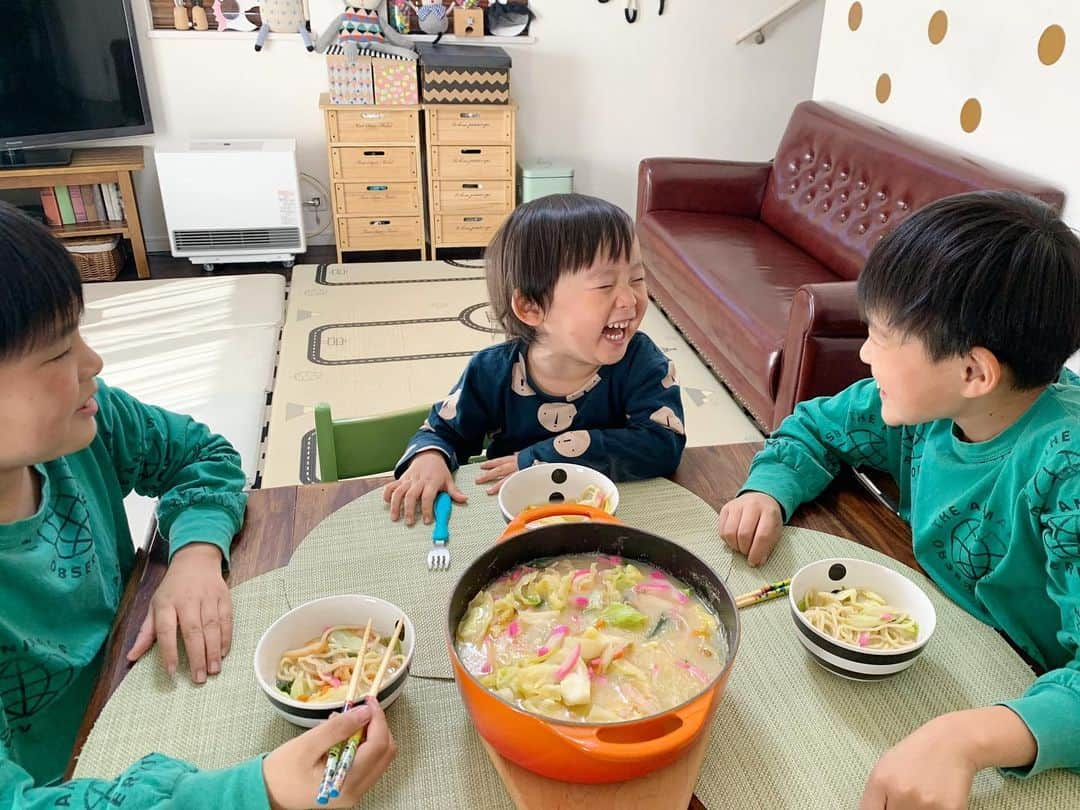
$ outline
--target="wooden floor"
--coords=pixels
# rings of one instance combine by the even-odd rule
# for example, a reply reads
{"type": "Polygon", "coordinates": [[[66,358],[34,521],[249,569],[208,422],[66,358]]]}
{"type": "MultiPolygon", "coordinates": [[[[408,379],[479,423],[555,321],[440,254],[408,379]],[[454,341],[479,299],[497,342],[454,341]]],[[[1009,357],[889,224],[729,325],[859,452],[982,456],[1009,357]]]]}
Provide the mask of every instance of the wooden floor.
{"type": "MultiPolygon", "coordinates": [[[[173,257],[170,253],[149,253],[150,277],[156,279],[207,277],[215,275],[237,275],[271,273],[283,275],[288,281],[291,277],[291,270],[284,268],[281,263],[250,263],[218,264],[212,273],[205,273],[201,264],[193,264],[189,259],[173,257]]],[[[297,256],[295,264],[317,264],[336,262],[336,250],[334,245],[311,245],[305,253],[297,256]]],[[[350,255],[347,260],[360,262],[416,260],[417,251],[381,251],[350,255]]],[[[457,250],[443,249],[439,252],[440,258],[471,260],[481,258],[482,250],[469,248],[457,250]]],[[[134,263],[130,258],[116,280],[125,281],[138,279],[134,263]]]]}

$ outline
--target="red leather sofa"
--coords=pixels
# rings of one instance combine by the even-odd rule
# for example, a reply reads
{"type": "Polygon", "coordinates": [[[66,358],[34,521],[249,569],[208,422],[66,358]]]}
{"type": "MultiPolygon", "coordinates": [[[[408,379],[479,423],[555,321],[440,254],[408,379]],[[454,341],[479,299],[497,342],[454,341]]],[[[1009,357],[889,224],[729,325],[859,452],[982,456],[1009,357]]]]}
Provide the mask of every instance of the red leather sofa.
{"type": "Polygon", "coordinates": [[[772,431],[800,400],[835,393],[869,372],[857,355],[866,333],[856,308],[855,281],[872,246],[914,210],[940,197],[971,190],[1005,188],[1022,190],[1060,208],[1065,194],[1047,183],[974,160],[938,144],[908,135],[839,106],[805,101],[795,108],[773,161],[758,163],[676,158],[648,158],[639,166],[636,228],[653,298],[767,433],[772,431]]]}

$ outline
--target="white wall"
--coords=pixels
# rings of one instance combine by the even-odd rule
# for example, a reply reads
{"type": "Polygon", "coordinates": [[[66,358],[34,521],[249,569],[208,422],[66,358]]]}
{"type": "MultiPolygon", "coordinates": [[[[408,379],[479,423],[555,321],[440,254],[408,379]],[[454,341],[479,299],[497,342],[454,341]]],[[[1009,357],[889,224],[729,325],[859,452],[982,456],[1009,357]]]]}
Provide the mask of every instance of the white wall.
{"type": "Polygon", "coordinates": [[[1080,121],[1076,97],[1080,76],[1080,4],[1058,0],[980,0],[906,0],[902,3],[873,0],[862,1],[862,22],[854,32],[848,26],[852,0],[827,0],[814,91],[815,99],[833,101],[975,155],[1045,178],[1065,189],[1068,198],[1063,217],[1075,227],[1080,226],[1080,161],[1075,160],[1075,142],[1080,121]],[[1037,56],[1041,32],[1057,23],[1066,33],[1066,48],[1057,63],[1044,65],[1037,56]],[[978,100],[982,111],[981,122],[970,134],[961,127],[961,108],[970,97],[978,100]],[[932,44],[927,31],[932,15],[941,9],[948,16],[947,32],[940,44],[932,44]],[[882,72],[890,75],[892,92],[883,104],[876,99],[875,87],[882,72]]]}
{"type": "MultiPolygon", "coordinates": [[[[606,197],[634,211],[637,161],[649,155],[687,155],[747,159],[771,158],[793,104],[811,95],[824,4],[811,0],[776,27],[764,45],[733,45],[736,35],[782,4],[781,0],[671,1],[663,17],[656,17],[657,0],[642,0],[639,22],[627,25],[621,0],[531,0],[538,17],[531,28],[537,42],[507,48],[513,59],[511,90],[520,108],[518,121],[519,159],[542,157],[574,165],[577,190],[606,197]]],[[[300,170],[327,182],[326,144],[317,95],[327,89],[324,58],[305,52],[297,36],[272,37],[263,53],[254,54],[252,35],[195,35],[189,38],[150,38],[147,7],[137,0],[134,4],[156,135],[129,141],[143,144],[203,137],[294,137],[298,142],[300,170]]],[[[166,231],[152,165],[137,180],[145,232],[150,250],[167,250],[166,231]]],[[[340,0],[310,0],[313,28],[320,31],[338,10],[340,0]]]]}

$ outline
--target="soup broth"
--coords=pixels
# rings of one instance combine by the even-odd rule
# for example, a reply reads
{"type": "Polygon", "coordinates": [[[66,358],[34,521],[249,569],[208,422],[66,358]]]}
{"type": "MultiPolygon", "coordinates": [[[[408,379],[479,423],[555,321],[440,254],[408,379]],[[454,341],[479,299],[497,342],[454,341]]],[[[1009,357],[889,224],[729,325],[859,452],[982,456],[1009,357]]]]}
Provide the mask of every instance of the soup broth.
{"type": "Polygon", "coordinates": [[[562,720],[602,723],[637,719],[672,709],[700,693],[725,667],[727,646],[717,616],[689,587],[660,569],[638,561],[594,554],[562,556],[524,564],[489,584],[473,598],[457,629],[456,648],[464,665],[485,687],[522,709],[562,720]]]}

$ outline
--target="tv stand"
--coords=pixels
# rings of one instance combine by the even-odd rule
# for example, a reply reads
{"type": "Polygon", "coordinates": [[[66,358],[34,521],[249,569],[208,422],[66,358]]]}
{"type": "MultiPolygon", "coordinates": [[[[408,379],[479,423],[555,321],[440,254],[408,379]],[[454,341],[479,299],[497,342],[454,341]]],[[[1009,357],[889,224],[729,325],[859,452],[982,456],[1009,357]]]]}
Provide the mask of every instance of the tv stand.
{"type": "Polygon", "coordinates": [[[149,266],[131,173],[144,168],[143,147],[138,146],[73,149],[69,165],[59,166],[14,168],[0,170],[0,190],[50,187],[65,185],[95,185],[101,183],[117,183],[124,202],[125,220],[111,220],[56,226],[51,226],[52,233],[60,239],[116,234],[129,240],[139,278],[149,278],[149,266]]]}
{"type": "Polygon", "coordinates": [[[56,166],[67,166],[72,160],[73,150],[69,148],[48,148],[36,149],[12,148],[0,151],[0,169],[31,167],[56,166]]]}

